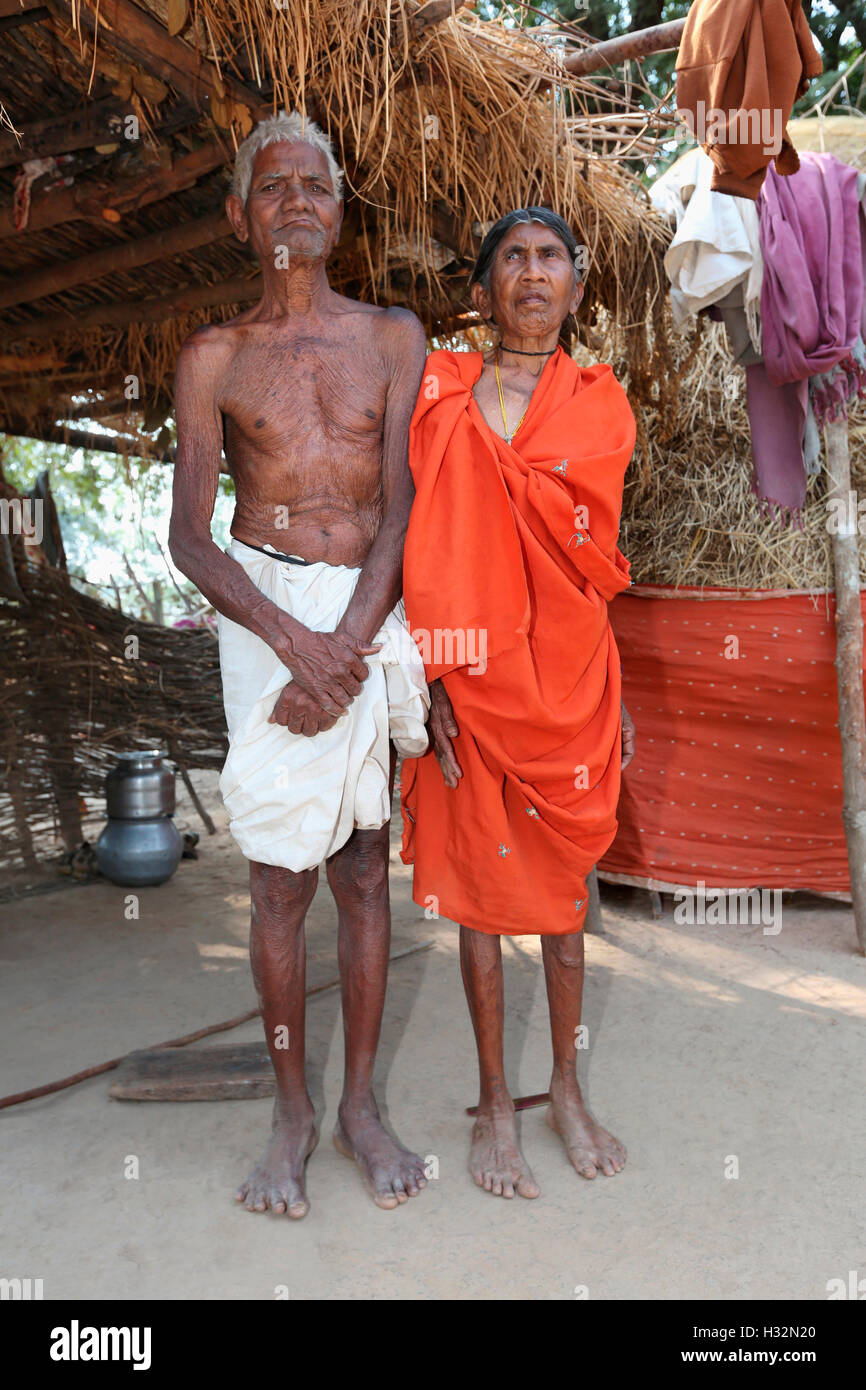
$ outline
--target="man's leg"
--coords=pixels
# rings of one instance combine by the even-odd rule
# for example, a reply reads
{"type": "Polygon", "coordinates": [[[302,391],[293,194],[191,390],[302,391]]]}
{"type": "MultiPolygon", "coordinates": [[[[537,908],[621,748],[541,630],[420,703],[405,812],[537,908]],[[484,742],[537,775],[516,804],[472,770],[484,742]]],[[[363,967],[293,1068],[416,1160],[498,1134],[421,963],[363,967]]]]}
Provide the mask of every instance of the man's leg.
{"type": "Polygon", "coordinates": [[[252,907],[250,946],[252,971],[261,1007],[266,1038],[277,1084],[272,1135],[262,1160],[235,1194],[248,1210],[265,1211],[268,1207],[298,1220],[310,1209],[306,1196],[304,1167],[317,1142],[314,1108],[305,1084],[305,916],[316,889],[318,868],[299,872],[250,861],[250,876],[252,907]]]}
{"type": "Polygon", "coordinates": [[[519,1148],[513,1102],[505,1084],[503,1054],[504,995],[500,937],[460,926],[460,953],[463,981],[477,1044],[480,1081],[480,1094],[478,1112],[472,1134],[469,1164],[470,1173],[477,1185],[494,1194],[512,1198],[515,1192],[527,1198],[538,1197],[540,1190],[519,1148]]]}
{"type": "Polygon", "coordinates": [[[547,1113],[547,1122],[563,1139],[570,1161],[581,1176],[593,1179],[599,1169],[607,1175],[618,1173],[625,1165],[626,1151],[618,1140],[595,1122],[584,1105],[576,1073],[578,1033],[581,1017],[584,968],[584,939],[582,931],[564,935],[542,936],[541,941],[549,1005],[554,1062],[550,1088],[551,1105],[547,1113]]]}
{"type": "Polygon", "coordinates": [[[407,1201],[426,1185],[423,1160],[397,1143],[383,1127],[371,1085],[385,997],[390,941],[390,914],[388,885],[389,824],[377,829],[355,829],[346,844],[327,861],[327,876],[338,908],[339,926],[338,950],[342,992],[345,1050],[344,1086],[333,1140],[341,1153],[356,1160],[377,1205],[390,1210],[407,1201]]]}

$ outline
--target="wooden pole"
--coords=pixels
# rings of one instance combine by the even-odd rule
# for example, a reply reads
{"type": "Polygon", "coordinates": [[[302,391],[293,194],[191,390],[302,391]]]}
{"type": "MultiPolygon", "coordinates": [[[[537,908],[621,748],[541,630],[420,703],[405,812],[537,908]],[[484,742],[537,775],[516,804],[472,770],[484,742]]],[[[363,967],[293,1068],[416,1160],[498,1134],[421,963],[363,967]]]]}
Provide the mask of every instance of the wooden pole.
{"type": "Polygon", "coordinates": [[[221,96],[225,93],[248,106],[257,120],[270,112],[270,106],[263,101],[262,94],[226,72],[221,75],[213,63],[178,36],[170,36],[164,24],[153,15],[130,0],[88,0],[71,11],[68,0],[48,0],[49,8],[67,24],[71,21],[79,33],[97,34],[96,43],[123,55],[171,86],[201,109],[212,95],[221,96]]]}
{"type": "Polygon", "coordinates": [[[117,139],[117,130],[127,116],[133,113],[128,104],[114,97],[81,107],[76,111],[59,116],[53,116],[22,126],[19,132],[21,139],[10,133],[0,134],[0,167],[22,164],[25,160],[70,152],[117,139]]]}
{"type": "Polygon", "coordinates": [[[686,23],[684,18],[624,35],[592,46],[565,59],[563,66],[571,75],[583,76],[631,59],[639,59],[656,53],[678,49],[686,23]]]}
{"type": "Polygon", "coordinates": [[[165,624],[162,585],[161,580],[157,578],[152,581],[152,589],[153,593],[152,608],[155,622],[162,626],[165,624]]]}
{"type": "Polygon", "coordinates": [[[45,341],[65,333],[82,333],[94,328],[123,328],[133,323],[155,323],[165,321],[203,308],[253,302],[261,297],[263,284],[261,274],[251,278],[237,277],[229,281],[210,284],[198,284],[174,290],[157,298],[100,304],[73,313],[68,311],[56,312],[25,323],[4,326],[5,344],[45,341]]]}
{"type": "MultiPolygon", "coordinates": [[[[125,213],[133,212],[187,188],[223,164],[226,157],[218,141],[212,141],[194,151],[175,159],[171,169],[156,168],[150,171],[138,171],[109,180],[104,177],[78,181],[74,185],[33,193],[25,231],[40,231],[81,218],[97,225],[120,223],[125,213]]],[[[0,237],[23,235],[15,227],[12,205],[0,207],[0,237]]]]}
{"type": "Polygon", "coordinates": [[[0,282],[0,309],[55,295],[83,284],[91,285],[96,281],[115,272],[124,272],[190,252],[234,235],[223,209],[219,208],[200,218],[132,240],[124,240],[72,260],[55,261],[27,275],[10,275],[0,282]]]}
{"type": "Polygon", "coordinates": [[[39,420],[34,421],[20,420],[5,414],[0,410],[0,431],[14,437],[30,438],[62,445],[164,463],[175,461],[175,446],[159,449],[151,443],[117,435],[102,435],[96,432],[73,429],[39,420]]]}
{"type": "Polygon", "coordinates": [[[601,907],[600,893],[596,866],[591,870],[586,879],[588,896],[589,900],[585,919],[584,928],[587,932],[598,934],[604,934],[604,928],[601,907]]]}
{"type": "MultiPolygon", "coordinates": [[[[866,718],[864,714],[863,669],[863,627],[860,593],[859,554],[856,517],[852,527],[837,527],[830,535],[836,602],[836,665],[843,782],[843,822],[847,844],[852,902],[858,940],[862,954],[866,955],[866,718]]],[[[829,487],[826,501],[841,501],[844,515],[848,516],[851,481],[847,421],[844,417],[825,424],[825,439],[829,487]]]]}

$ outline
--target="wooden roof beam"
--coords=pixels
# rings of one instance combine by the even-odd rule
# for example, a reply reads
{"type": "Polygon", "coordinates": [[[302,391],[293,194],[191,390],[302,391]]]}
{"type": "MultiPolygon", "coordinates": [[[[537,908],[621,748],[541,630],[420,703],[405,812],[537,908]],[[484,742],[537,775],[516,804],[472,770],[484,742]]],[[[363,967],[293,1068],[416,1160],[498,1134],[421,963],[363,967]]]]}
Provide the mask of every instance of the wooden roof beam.
{"type": "Polygon", "coordinates": [[[115,97],[101,101],[84,103],[76,110],[25,125],[19,128],[20,141],[11,133],[4,131],[0,136],[0,167],[21,164],[26,160],[57,155],[117,140],[124,119],[133,113],[128,104],[115,97]]]}
{"type": "MultiPolygon", "coordinates": [[[[25,231],[40,231],[81,218],[98,224],[119,222],[122,217],[188,188],[224,163],[226,154],[218,141],[210,141],[191,153],[177,158],[170,169],[135,170],[113,179],[90,179],[67,187],[51,189],[33,195],[25,231]]],[[[14,227],[12,207],[0,207],[0,238],[23,234],[14,227]]]]}
{"type": "Polygon", "coordinates": [[[10,416],[0,415],[0,432],[17,437],[33,438],[45,442],[133,457],[160,462],[174,462],[176,449],[172,446],[166,449],[153,448],[151,452],[144,452],[141,440],[69,428],[50,421],[31,422],[10,416]]]}
{"type": "Polygon", "coordinates": [[[19,0],[4,0],[0,5],[0,32],[7,32],[50,17],[50,12],[41,0],[28,0],[28,3],[22,5],[19,0]]]}
{"type": "MultiPolygon", "coordinates": [[[[260,93],[241,82],[228,73],[220,74],[215,66],[179,37],[169,35],[167,29],[149,13],[141,9],[130,0],[98,0],[98,18],[85,0],[80,0],[77,10],[79,25],[91,35],[97,30],[97,43],[104,43],[167,83],[201,109],[213,94],[221,95],[223,91],[250,108],[255,120],[270,112],[269,104],[263,102],[260,93]]],[[[50,9],[68,24],[70,17],[69,0],[47,0],[50,9]]]]}
{"type": "MultiPolygon", "coordinates": [[[[123,136],[123,121],[136,114],[132,107],[116,96],[97,101],[84,98],[75,110],[45,120],[24,125],[19,133],[23,136],[21,143],[5,132],[0,137],[0,167],[23,163],[25,159],[55,156],[107,143],[120,143],[123,136]]],[[[200,112],[187,101],[179,101],[169,107],[162,118],[154,122],[151,128],[154,137],[166,137],[196,124],[201,118],[200,112]]]]}
{"type": "Polygon", "coordinates": [[[626,34],[591,46],[565,59],[563,66],[571,76],[583,76],[631,59],[639,59],[652,54],[678,49],[686,23],[684,18],[626,34]]]}
{"type": "Polygon", "coordinates": [[[81,284],[90,284],[114,272],[125,272],[156,261],[176,256],[234,235],[222,209],[201,218],[180,224],[135,240],[123,241],[71,261],[54,262],[30,274],[5,278],[0,284],[0,310],[67,291],[81,284]]]}
{"type": "Polygon", "coordinates": [[[100,328],[120,329],[135,323],[157,323],[205,308],[255,302],[262,295],[262,277],[258,275],[249,279],[241,277],[213,284],[199,284],[173,290],[160,297],[142,300],[101,304],[71,313],[52,313],[25,325],[3,324],[2,333],[4,344],[45,341],[67,333],[85,332],[100,328]]]}
{"type": "Polygon", "coordinates": [[[0,0],[0,18],[12,17],[43,8],[44,0],[0,0]]]}

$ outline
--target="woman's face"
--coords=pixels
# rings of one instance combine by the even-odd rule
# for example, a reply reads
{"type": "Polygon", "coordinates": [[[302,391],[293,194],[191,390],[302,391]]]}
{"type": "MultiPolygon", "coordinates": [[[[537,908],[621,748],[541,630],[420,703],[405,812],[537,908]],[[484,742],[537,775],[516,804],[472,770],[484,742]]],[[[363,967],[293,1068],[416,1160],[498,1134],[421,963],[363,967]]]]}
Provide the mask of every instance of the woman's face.
{"type": "Polygon", "coordinates": [[[575,277],[574,265],[566,247],[556,233],[542,223],[517,223],[506,233],[497,248],[491,269],[489,290],[477,283],[472,288],[472,302],[484,319],[494,321],[503,339],[544,336],[558,333],[565,318],[577,309],[583,294],[583,286],[575,277]]]}

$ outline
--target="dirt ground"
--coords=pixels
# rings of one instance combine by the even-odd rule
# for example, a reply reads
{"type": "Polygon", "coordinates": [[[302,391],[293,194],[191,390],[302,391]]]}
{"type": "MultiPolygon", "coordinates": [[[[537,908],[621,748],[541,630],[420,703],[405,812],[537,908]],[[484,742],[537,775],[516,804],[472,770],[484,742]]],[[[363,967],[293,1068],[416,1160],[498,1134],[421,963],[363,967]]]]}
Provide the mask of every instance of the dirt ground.
{"type": "MultiPolygon", "coordinates": [[[[781,933],[765,936],[761,926],[676,926],[668,897],[663,920],[653,922],[646,893],[603,888],[604,934],[589,937],[585,1012],[591,1047],[580,1054],[589,1105],[629,1148],[625,1172],[588,1182],[576,1176],[539,1108],[522,1114],[522,1145],[543,1191],[538,1201],[497,1199],[476,1189],[466,1171],[469,1105],[477,1099],[473,1041],[460,983],[456,928],[447,921],[428,921],[415,905],[395,845],[392,852],[393,950],[433,938],[435,947],[393,964],[377,1076],[387,1120],[405,1143],[438,1160],[439,1175],[418,1198],[392,1213],[375,1208],[355,1170],[329,1143],[340,1086],[342,1043],[337,992],[322,993],[307,1004],[311,1087],[323,1133],[307,1175],[312,1211],[302,1223],[236,1208],[230,1193],[265,1145],[271,1101],[159,1104],[110,1100],[110,1075],[2,1113],[2,1277],[42,1278],[45,1298],[274,1299],[284,1288],[291,1299],[522,1299],[711,1298],[826,1299],[828,1280],[866,1274],[862,1180],[866,1133],[862,1064],[866,1039],[866,961],[856,953],[851,909],[813,899],[786,900],[781,933]]],[[[125,920],[124,889],[100,881],[1,905],[3,1093],[17,1091],[242,1012],[255,1004],[247,959],[248,901],[246,865],[219,812],[219,829],[166,885],[141,891],[140,920],[125,920]]],[[[550,1079],[547,1012],[538,940],[511,938],[505,948],[508,1076],[515,1094],[542,1092],[550,1079]]],[[[335,910],[324,885],[309,918],[309,984],[336,975],[335,910]]],[[[257,1021],[210,1042],[258,1040],[257,1021]]],[[[181,793],[177,824],[202,829],[181,793]]],[[[214,806],[214,779],[196,775],[214,806]]]]}

